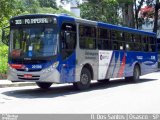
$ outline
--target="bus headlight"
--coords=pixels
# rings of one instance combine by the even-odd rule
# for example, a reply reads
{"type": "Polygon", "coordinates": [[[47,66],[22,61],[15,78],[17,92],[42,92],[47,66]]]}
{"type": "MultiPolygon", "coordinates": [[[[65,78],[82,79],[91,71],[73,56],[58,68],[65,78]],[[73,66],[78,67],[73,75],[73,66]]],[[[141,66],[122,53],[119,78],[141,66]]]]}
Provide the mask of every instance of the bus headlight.
{"type": "Polygon", "coordinates": [[[9,63],[8,66],[10,70],[15,72],[16,70],[16,69],[11,67],[9,63]]]}
{"type": "Polygon", "coordinates": [[[50,72],[56,68],[58,67],[59,63],[58,61],[56,62],[48,68],[45,69],[41,72],[50,72]]]}
{"type": "Polygon", "coordinates": [[[9,69],[15,72],[17,70],[9,66],[9,69]]]}

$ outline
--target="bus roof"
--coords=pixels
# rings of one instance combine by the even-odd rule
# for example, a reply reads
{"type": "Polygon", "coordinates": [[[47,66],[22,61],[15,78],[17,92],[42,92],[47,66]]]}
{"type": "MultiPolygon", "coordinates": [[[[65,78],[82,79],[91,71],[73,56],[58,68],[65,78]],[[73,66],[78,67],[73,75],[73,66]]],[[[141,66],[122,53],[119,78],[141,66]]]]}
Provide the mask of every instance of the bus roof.
{"type": "Polygon", "coordinates": [[[117,30],[129,32],[141,34],[147,35],[156,36],[156,33],[152,32],[148,32],[140,30],[127,27],[124,27],[120,26],[107,23],[96,21],[88,20],[75,17],[65,14],[30,14],[28,15],[24,15],[18,16],[11,18],[11,20],[14,19],[16,19],[28,17],[38,17],[51,16],[55,16],[61,19],[66,19],[64,18],[69,19],[71,19],[75,21],[76,22],[86,24],[97,26],[99,27],[112,29],[117,30]]]}

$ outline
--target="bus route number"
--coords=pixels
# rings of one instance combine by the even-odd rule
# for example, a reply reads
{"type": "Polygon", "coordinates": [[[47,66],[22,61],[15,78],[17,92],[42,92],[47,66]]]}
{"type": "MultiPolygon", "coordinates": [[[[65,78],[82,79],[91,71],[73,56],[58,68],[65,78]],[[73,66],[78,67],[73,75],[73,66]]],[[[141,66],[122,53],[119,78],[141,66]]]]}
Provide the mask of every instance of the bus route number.
{"type": "Polygon", "coordinates": [[[15,24],[22,24],[22,21],[20,20],[15,20],[15,24]]]}

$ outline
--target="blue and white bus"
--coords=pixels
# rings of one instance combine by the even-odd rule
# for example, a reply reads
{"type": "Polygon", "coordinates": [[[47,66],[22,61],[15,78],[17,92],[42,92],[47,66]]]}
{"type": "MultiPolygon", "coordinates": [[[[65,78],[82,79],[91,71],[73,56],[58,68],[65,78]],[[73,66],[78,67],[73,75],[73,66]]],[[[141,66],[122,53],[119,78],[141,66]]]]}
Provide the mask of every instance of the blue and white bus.
{"type": "Polygon", "coordinates": [[[72,83],[77,88],[81,90],[86,89],[90,86],[91,80],[97,80],[100,82],[107,82],[111,78],[121,78],[123,77],[127,80],[139,81],[140,74],[142,75],[153,72],[157,70],[157,58],[156,35],[155,33],[147,32],[129,28],[113,25],[106,23],[93,21],[77,18],[70,16],[66,15],[44,14],[34,14],[30,15],[26,15],[14,17],[10,21],[10,26],[9,41],[5,40],[7,35],[5,32],[6,29],[3,30],[3,42],[9,45],[9,58],[8,62],[9,66],[8,73],[8,79],[14,82],[19,82],[23,81],[36,82],[39,87],[45,89],[49,88],[53,83],[72,83]]]}

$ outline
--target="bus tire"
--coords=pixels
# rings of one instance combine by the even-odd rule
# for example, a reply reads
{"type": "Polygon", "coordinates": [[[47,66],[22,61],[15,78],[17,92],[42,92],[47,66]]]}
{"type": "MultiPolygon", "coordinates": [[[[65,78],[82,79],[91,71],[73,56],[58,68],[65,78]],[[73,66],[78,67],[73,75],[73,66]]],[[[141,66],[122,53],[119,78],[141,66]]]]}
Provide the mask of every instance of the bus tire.
{"type": "Polygon", "coordinates": [[[109,79],[104,79],[102,80],[96,80],[100,83],[109,83],[109,79]]]}
{"type": "Polygon", "coordinates": [[[91,74],[89,70],[87,68],[83,68],[81,72],[80,79],[80,81],[78,82],[73,83],[74,87],[79,90],[84,90],[90,87],[91,78],[91,74]]]}
{"type": "Polygon", "coordinates": [[[137,64],[134,68],[132,79],[132,81],[137,82],[139,81],[140,75],[140,69],[138,65],[137,64]]]}
{"type": "Polygon", "coordinates": [[[53,84],[51,83],[40,82],[36,82],[37,86],[43,89],[47,89],[51,87],[50,86],[53,84]]]}
{"type": "Polygon", "coordinates": [[[133,76],[129,77],[125,77],[125,80],[133,82],[138,82],[140,78],[140,69],[138,65],[135,65],[133,72],[133,76]]]}

